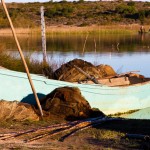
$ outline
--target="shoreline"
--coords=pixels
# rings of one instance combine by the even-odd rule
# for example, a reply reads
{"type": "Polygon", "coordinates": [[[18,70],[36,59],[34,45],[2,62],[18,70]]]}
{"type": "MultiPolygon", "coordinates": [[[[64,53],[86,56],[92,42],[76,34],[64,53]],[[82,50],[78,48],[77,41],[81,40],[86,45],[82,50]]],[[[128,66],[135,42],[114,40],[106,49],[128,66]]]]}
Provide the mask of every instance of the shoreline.
{"type": "MultiPolygon", "coordinates": [[[[43,150],[54,149],[60,149],[64,150],[69,149],[89,150],[96,149],[94,150],[105,149],[120,149],[124,150],[129,149],[149,149],[150,145],[149,138],[145,139],[135,138],[130,138],[126,136],[129,135],[146,135],[148,138],[150,135],[150,121],[148,120],[123,120],[119,121],[111,121],[102,123],[94,127],[89,128],[87,129],[81,130],[78,132],[68,136],[62,140],[61,139],[67,135],[64,131],[64,133],[52,136],[52,135],[48,129],[42,132],[40,131],[33,133],[23,134],[14,138],[9,138],[9,137],[4,140],[0,140],[0,148],[3,149],[39,149],[43,150]],[[27,140],[32,138],[36,136],[37,134],[37,136],[41,135],[42,138],[27,142],[27,140]],[[45,133],[46,136],[42,136],[45,133]]],[[[21,122],[13,121],[2,122],[0,126],[1,132],[2,135],[28,131],[29,130],[34,130],[54,125],[58,125],[58,123],[63,123],[66,121],[62,121],[54,118],[49,119],[51,120],[43,121],[37,121],[39,122],[25,120],[21,122]]]]}
{"type": "MultiPolygon", "coordinates": [[[[101,26],[95,25],[81,27],[75,26],[68,26],[64,25],[48,26],[46,28],[46,34],[134,34],[138,32],[140,28],[140,25],[138,24],[131,24],[127,25],[105,25],[101,26]]],[[[17,34],[39,34],[41,33],[41,29],[40,27],[36,27],[34,28],[15,28],[17,34]]],[[[12,28],[2,28],[4,29],[0,29],[0,36],[4,35],[8,35],[12,34],[11,29],[12,28]]],[[[149,25],[145,25],[144,27],[147,32],[149,29],[149,25]]]]}

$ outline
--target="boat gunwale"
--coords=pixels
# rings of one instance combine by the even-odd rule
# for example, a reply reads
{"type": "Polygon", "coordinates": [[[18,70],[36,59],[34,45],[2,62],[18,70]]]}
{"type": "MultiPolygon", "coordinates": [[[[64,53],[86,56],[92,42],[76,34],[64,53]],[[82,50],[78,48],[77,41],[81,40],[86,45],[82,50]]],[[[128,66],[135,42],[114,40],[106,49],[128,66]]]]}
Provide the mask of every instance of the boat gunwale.
{"type": "MultiPolygon", "coordinates": [[[[111,90],[119,88],[119,89],[124,88],[136,87],[149,84],[150,82],[150,81],[146,81],[139,83],[127,85],[119,86],[111,86],[103,84],[95,84],[83,83],[85,84],[74,83],[66,81],[57,80],[53,79],[49,79],[43,76],[36,74],[31,74],[31,77],[33,81],[40,81],[46,83],[44,84],[50,85],[51,80],[53,82],[60,82],[56,84],[62,84],[59,86],[71,86],[73,85],[82,86],[82,88],[85,86],[90,86],[90,88],[99,87],[104,87],[109,89],[105,89],[103,90],[107,90],[111,89],[111,90]]],[[[15,77],[26,79],[28,79],[27,75],[25,74],[27,73],[15,71],[9,70],[4,69],[0,69],[0,73],[2,75],[10,76],[15,77]],[[15,73],[20,73],[18,74],[13,74],[15,73]],[[11,74],[8,73],[11,72],[11,74]],[[2,73],[1,71],[2,70],[2,73]],[[22,76],[19,76],[20,75],[22,76]]],[[[150,78],[145,78],[148,79],[150,78]]]]}

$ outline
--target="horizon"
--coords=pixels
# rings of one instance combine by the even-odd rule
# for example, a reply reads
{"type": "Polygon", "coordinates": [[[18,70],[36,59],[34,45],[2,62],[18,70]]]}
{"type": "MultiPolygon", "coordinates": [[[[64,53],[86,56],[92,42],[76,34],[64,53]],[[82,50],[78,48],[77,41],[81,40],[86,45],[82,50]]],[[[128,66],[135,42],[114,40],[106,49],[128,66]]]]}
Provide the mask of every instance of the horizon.
{"type": "MultiPolygon", "coordinates": [[[[50,0],[5,0],[6,3],[12,3],[15,2],[15,3],[34,3],[34,2],[40,2],[40,3],[43,3],[43,2],[49,2],[50,0]]],[[[132,0],[136,2],[136,1],[141,1],[141,2],[150,2],[150,0],[132,0]]],[[[65,0],[69,2],[73,2],[73,1],[79,1],[79,0],[65,0]]],[[[64,0],[54,0],[54,2],[59,2],[64,0]]],[[[85,1],[99,1],[99,0],[85,0],[85,1]]],[[[112,0],[106,0],[106,1],[112,1],[112,0]]],[[[129,1],[129,0],[126,0],[129,1]]],[[[104,0],[105,1],[105,0],[104,0]]]]}

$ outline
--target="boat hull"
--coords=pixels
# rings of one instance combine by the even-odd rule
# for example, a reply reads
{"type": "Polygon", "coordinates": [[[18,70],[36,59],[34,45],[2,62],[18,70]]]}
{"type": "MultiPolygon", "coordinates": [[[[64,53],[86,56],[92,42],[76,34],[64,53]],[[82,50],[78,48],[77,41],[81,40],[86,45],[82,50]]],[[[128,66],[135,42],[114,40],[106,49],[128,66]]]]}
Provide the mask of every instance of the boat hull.
{"type": "MultiPolygon", "coordinates": [[[[144,84],[139,84],[132,86],[114,87],[110,87],[105,85],[95,84],[78,84],[61,81],[48,79],[42,76],[35,75],[31,74],[31,77],[35,87],[37,93],[39,97],[40,98],[41,98],[48,94],[56,88],[61,87],[67,86],[72,87],[78,87],[81,91],[81,93],[89,103],[90,104],[92,108],[98,108],[103,112],[108,115],[109,114],[113,114],[121,112],[125,112],[131,110],[140,109],[148,107],[150,107],[150,82],[148,82],[144,84]]],[[[14,101],[14,100],[31,103],[31,104],[35,104],[34,96],[33,96],[31,88],[26,74],[24,73],[8,70],[0,69],[0,99],[2,99],[10,101],[14,101]]]]}

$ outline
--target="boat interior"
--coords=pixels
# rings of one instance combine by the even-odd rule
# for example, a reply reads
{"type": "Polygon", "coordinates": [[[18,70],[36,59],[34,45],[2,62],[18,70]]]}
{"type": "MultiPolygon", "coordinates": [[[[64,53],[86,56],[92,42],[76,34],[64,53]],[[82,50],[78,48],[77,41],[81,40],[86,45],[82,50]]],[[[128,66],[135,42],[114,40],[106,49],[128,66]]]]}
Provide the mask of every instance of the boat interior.
{"type": "MultiPolygon", "coordinates": [[[[110,76],[103,78],[99,79],[95,78],[97,79],[94,78],[98,84],[106,85],[111,87],[120,86],[128,86],[141,84],[145,84],[150,81],[150,78],[147,78],[142,75],[135,73],[129,72],[131,73],[118,74],[114,76],[110,76]]],[[[84,84],[95,84],[93,80],[89,79],[87,79],[87,80],[75,82],[73,83],[84,84]]],[[[7,69],[1,66],[0,67],[0,68],[1,69],[7,69]]]]}
{"type": "MultiPolygon", "coordinates": [[[[138,84],[144,84],[149,81],[150,81],[150,78],[146,78],[142,75],[133,73],[129,73],[127,74],[112,76],[105,78],[99,79],[95,79],[97,80],[99,84],[105,85],[113,87],[114,86],[128,86],[138,84]]],[[[87,80],[85,81],[79,82],[77,83],[84,84],[93,84],[95,83],[91,80],[87,80]]]]}

